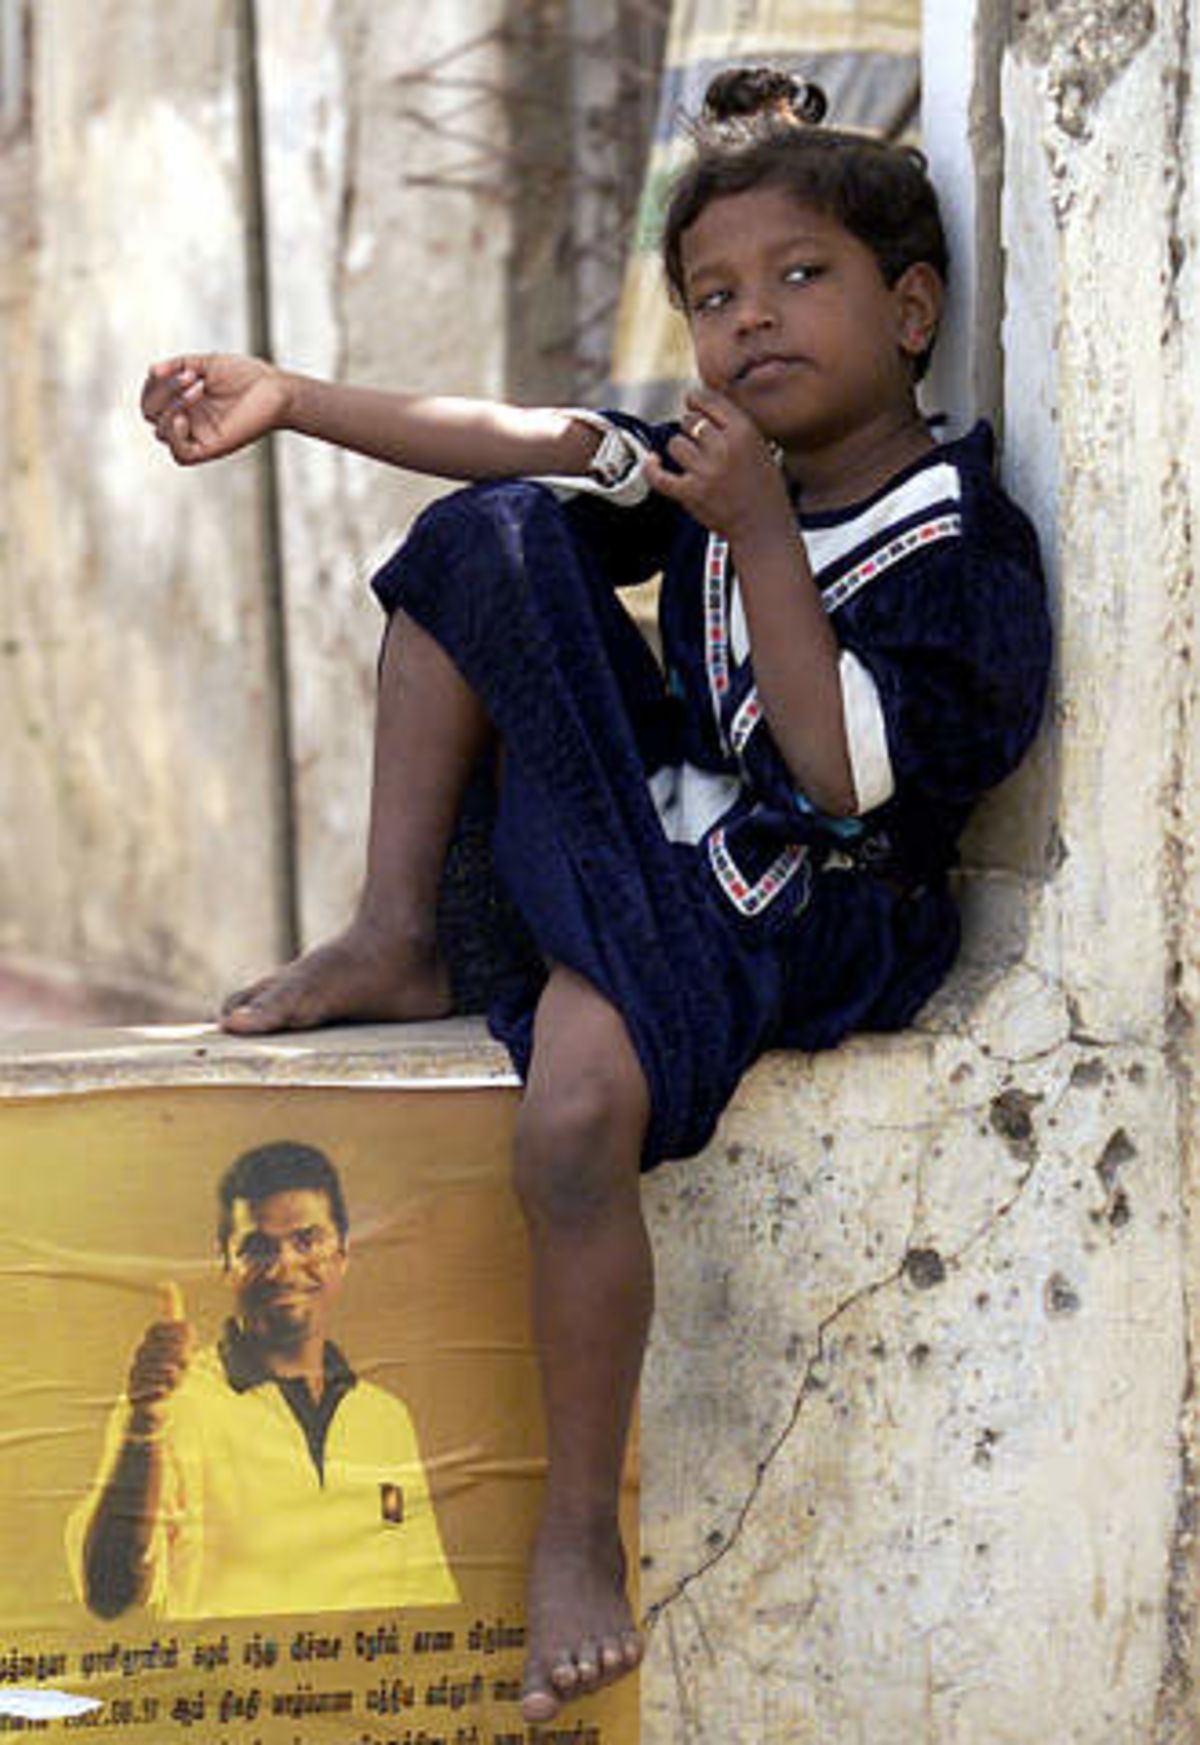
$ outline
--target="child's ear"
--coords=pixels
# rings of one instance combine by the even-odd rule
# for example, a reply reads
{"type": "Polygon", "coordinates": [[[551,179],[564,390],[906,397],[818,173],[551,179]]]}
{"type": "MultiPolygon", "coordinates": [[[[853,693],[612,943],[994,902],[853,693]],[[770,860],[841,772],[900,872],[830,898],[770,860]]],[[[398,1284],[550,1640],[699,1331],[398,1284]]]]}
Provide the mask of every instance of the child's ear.
{"type": "Polygon", "coordinates": [[[923,356],[932,344],[938,329],[944,297],[944,286],[941,276],[931,264],[919,262],[906,269],[892,287],[900,349],[907,356],[914,359],[923,356]]]}

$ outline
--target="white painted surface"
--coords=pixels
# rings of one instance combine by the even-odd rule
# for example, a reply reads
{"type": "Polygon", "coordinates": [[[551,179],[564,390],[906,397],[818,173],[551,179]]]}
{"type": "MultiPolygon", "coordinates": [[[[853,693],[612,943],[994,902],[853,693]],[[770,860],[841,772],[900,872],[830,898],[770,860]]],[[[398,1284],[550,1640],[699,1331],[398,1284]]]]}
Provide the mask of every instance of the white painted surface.
{"type": "MultiPolygon", "coordinates": [[[[274,336],[278,359],[309,373],[409,391],[504,395],[511,231],[501,158],[507,124],[499,99],[464,90],[455,80],[503,89],[503,47],[489,35],[503,20],[499,0],[465,0],[417,8],[305,0],[302,5],[262,8],[260,25],[274,336]],[[479,191],[437,185],[439,176],[459,181],[462,161],[475,158],[479,191]],[[414,78],[419,68],[440,64],[452,82],[414,78]]],[[[302,931],[309,942],[344,925],[358,888],[365,840],[375,668],[384,621],[366,586],[371,571],[400,540],[417,511],[446,487],[300,439],[282,439],[280,456],[284,530],[283,557],[291,667],[302,931]]]]}
{"type": "MultiPolygon", "coordinates": [[[[950,258],[949,296],[923,398],[927,409],[948,415],[947,435],[961,435],[980,416],[994,416],[995,408],[979,403],[975,362],[979,331],[978,196],[974,158],[963,144],[971,138],[973,106],[976,100],[976,31],[980,0],[922,0],[921,144],[941,200],[950,258]]],[[[984,263],[983,271],[993,270],[998,263],[984,263]]]]}
{"type": "Polygon", "coordinates": [[[0,689],[0,803],[10,846],[0,860],[0,944],[203,993],[216,985],[217,967],[278,949],[273,909],[270,744],[265,722],[266,664],[258,589],[257,481],[253,461],[236,460],[201,476],[173,472],[139,417],[136,398],[149,360],[190,345],[245,346],[245,282],[233,45],[227,5],[203,10],[180,60],[177,26],[164,12],[69,0],[37,12],[33,134],[15,199],[14,241],[0,262],[0,599],[6,683],[0,689]],[[234,871],[251,863],[262,873],[250,882],[234,871]]]}

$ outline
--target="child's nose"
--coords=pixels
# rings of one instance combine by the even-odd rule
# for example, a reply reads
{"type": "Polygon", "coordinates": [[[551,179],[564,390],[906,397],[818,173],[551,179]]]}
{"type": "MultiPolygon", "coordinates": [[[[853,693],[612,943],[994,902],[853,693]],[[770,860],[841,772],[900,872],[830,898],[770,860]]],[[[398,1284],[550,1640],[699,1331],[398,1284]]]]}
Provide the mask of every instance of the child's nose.
{"type": "Polygon", "coordinates": [[[739,307],[739,328],[745,332],[754,332],[772,328],[777,322],[777,312],[774,300],[765,289],[745,295],[739,307]]]}

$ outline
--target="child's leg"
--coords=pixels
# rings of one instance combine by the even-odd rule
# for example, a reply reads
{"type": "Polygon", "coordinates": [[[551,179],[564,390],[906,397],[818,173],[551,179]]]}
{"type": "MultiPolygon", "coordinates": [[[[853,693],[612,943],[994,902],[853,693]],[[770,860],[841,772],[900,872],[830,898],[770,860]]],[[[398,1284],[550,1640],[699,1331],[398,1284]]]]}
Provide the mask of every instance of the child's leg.
{"type": "Polygon", "coordinates": [[[621,1472],[653,1298],[653,1259],[641,1211],[639,1168],[650,1103],[643,1072],[619,1013],[586,981],[562,967],[554,969],[537,1009],[532,1060],[517,1132],[516,1183],[529,1228],[533,1263],[533,1312],[546,1411],[549,1465],[547,1487],[530,1576],[529,1636],[522,1714],[528,1722],[551,1719],[562,1700],[594,1689],[637,1666],[642,1647],[625,1591],[625,1562],[617,1520],[621,1472]]]}
{"type": "Polygon", "coordinates": [[[409,1020],[444,1016],[450,1011],[449,984],[436,947],[435,918],[440,874],[465,784],[486,742],[489,726],[481,705],[439,644],[403,612],[391,619],[380,668],[366,873],[355,916],[346,930],[224,1002],[221,1021],[225,1029],[245,1034],[312,1027],[340,1019],[409,1020]]]}

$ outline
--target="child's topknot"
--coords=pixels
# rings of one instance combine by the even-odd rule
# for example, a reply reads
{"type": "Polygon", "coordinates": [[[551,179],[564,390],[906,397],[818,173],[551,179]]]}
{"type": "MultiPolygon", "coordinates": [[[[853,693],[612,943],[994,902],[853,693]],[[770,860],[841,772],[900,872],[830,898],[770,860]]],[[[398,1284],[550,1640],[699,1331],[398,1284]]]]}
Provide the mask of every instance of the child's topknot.
{"type": "Polygon", "coordinates": [[[819,86],[778,69],[760,66],[731,68],[715,76],[705,91],[702,122],[716,127],[769,115],[801,125],[817,125],[824,119],[828,105],[825,93],[819,86]]]}
{"type": "MultiPolygon", "coordinates": [[[[712,200],[764,186],[783,188],[799,201],[829,215],[871,250],[889,287],[911,266],[925,262],[945,280],[948,268],[948,252],[937,200],[923,155],[914,148],[820,126],[826,111],[825,95],[816,85],[776,68],[760,66],[726,69],[709,83],[700,117],[692,128],[694,155],[673,186],[661,234],[664,266],[672,296],[682,305],[686,302],[682,249],[684,235],[712,200]]],[[[928,354],[914,361],[918,378],[928,362],[928,354]]]]}

